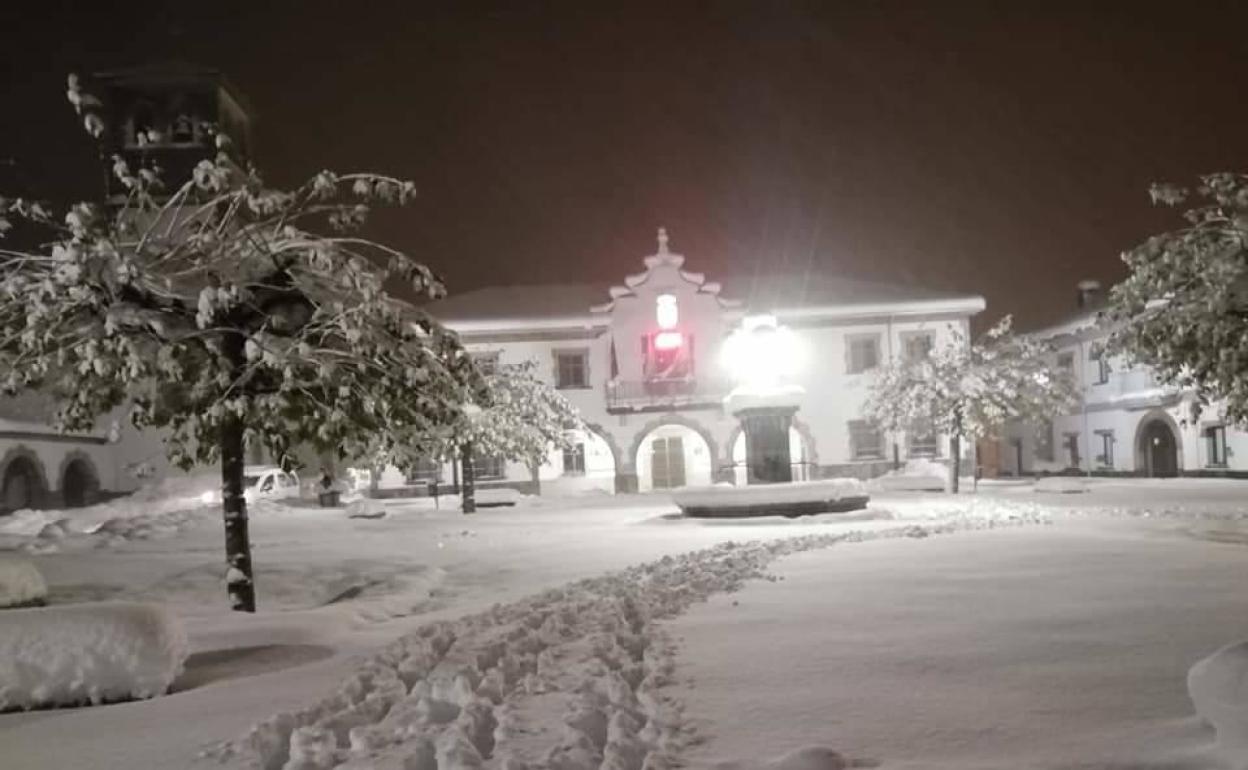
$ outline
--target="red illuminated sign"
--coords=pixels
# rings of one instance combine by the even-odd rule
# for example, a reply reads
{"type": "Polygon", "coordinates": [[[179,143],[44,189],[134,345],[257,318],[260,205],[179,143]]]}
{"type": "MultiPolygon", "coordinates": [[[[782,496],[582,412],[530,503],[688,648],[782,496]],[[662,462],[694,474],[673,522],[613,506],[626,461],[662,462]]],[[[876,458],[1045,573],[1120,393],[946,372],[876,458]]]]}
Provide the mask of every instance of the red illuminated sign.
{"type": "Polygon", "coordinates": [[[658,350],[672,350],[681,347],[683,343],[683,338],[680,332],[674,331],[663,331],[654,336],[654,347],[658,350]]]}

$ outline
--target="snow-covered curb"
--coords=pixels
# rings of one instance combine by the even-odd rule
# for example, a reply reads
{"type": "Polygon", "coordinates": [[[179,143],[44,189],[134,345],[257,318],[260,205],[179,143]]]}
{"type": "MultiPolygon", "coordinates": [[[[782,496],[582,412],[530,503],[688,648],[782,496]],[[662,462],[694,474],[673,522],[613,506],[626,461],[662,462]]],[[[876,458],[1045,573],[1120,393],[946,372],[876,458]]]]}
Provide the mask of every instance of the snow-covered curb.
{"type": "Polygon", "coordinates": [[[132,603],[99,603],[6,611],[0,619],[0,711],[58,705],[96,704],[114,700],[151,697],[165,693],[182,670],[188,651],[187,636],[179,620],[159,605],[132,603]]]}
{"type": "Polygon", "coordinates": [[[808,535],[764,542],[728,543],[593,578],[454,621],[430,624],[403,638],[366,663],[333,694],[302,710],[278,713],[239,738],[206,753],[233,766],[279,770],[283,768],[479,768],[486,757],[490,767],[517,768],[534,765],[560,770],[603,767],[657,770],[674,766],[690,737],[679,707],[663,691],[674,675],[674,646],[659,624],[717,593],[737,590],[747,579],[769,579],[765,567],[780,556],[847,542],[930,535],[1040,521],[1027,513],[1018,517],[974,518],[808,535]],[[559,725],[549,722],[563,708],[559,725]]]}
{"type": "Polygon", "coordinates": [[[1079,493],[1089,492],[1086,480],[1080,477],[1066,477],[1054,476],[1040,479],[1035,483],[1034,491],[1038,493],[1058,493],[1062,494],[1079,493]]]}
{"type": "Polygon", "coordinates": [[[33,564],[27,560],[19,557],[0,554],[0,608],[8,608],[30,606],[43,603],[47,595],[47,586],[41,574],[33,564]]]}

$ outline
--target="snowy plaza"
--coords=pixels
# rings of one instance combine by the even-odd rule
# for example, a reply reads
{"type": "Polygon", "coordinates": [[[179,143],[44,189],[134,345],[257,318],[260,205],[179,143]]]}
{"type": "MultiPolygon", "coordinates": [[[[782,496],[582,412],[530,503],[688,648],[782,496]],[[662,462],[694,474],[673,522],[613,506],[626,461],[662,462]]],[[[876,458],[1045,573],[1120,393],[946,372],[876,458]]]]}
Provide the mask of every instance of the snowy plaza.
{"type": "Polygon", "coordinates": [[[916,2],[300,3],[29,3],[8,23],[0,125],[0,770],[1248,770],[1248,123],[1248,4],[916,2]]]}
{"type": "Polygon", "coordinates": [[[1248,636],[1245,483],[1225,480],[1097,480],[1079,494],[1037,491],[1029,482],[986,484],[974,495],[877,493],[866,511],[785,519],[685,520],[664,495],[524,498],[465,517],[447,500],[387,500],[379,518],[376,501],[336,510],[264,501],[253,508],[252,527],[262,610],[254,616],[230,612],[220,603],[219,520],[215,507],[180,510],[167,499],[74,512],[78,518],[53,527],[61,512],[44,510],[4,523],[3,543],[44,575],[49,605],[100,600],[160,602],[186,626],[190,654],[170,693],[150,700],[0,714],[0,745],[6,770],[58,767],[420,768],[515,767],[955,768],[1230,768],[1190,701],[1185,677],[1196,661],[1248,636]]]}

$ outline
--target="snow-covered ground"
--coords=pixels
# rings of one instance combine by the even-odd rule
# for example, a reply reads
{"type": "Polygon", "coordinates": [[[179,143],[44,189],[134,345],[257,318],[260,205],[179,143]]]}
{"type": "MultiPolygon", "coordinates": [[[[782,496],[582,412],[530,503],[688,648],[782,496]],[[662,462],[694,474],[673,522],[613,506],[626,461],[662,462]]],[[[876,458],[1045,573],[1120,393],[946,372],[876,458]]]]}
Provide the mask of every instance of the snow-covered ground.
{"type": "Polygon", "coordinates": [[[502,767],[505,756],[552,768],[596,767],[610,747],[612,767],[633,767],[639,755],[705,764],[722,757],[752,767],[792,749],[819,744],[882,767],[953,766],[964,758],[1003,768],[1035,742],[1098,732],[1087,703],[1141,735],[1156,712],[1174,716],[1184,729],[1148,731],[1158,747],[1143,765],[1126,745],[1106,763],[1085,751],[1048,768],[1194,767],[1213,737],[1193,719],[1183,684],[1188,666],[1248,633],[1244,601],[1223,588],[1246,578],[1248,485],[1234,482],[1115,483],[1093,481],[1086,495],[1043,495],[1019,484],[984,485],[977,497],[908,494],[874,500],[868,511],[788,520],[684,521],[661,495],[530,501],[467,516],[423,502],[387,502],[383,519],[351,519],[342,511],[271,504],[256,508],[252,528],[261,613],[245,617],[225,609],[219,521],[214,511],[160,511],[144,528],[119,525],[107,539],[66,524],[63,537],[9,532],[3,546],[23,550],[48,580],[50,604],[108,599],[165,601],[186,623],[192,654],[172,694],[149,701],[0,715],[0,751],[5,769],[90,766],[97,768],[255,766],[257,740],[296,727],[296,756],[306,768],[351,761],[350,767],[430,767],[420,757],[442,754],[441,770],[487,749],[486,767],[502,767]],[[977,753],[958,755],[924,730],[940,720],[897,725],[912,692],[894,685],[908,674],[935,688],[923,707],[968,718],[977,753]],[[1121,651],[1112,666],[1121,676],[1101,688],[1047,686],[1030,702],[1020,693],[1044,678],[1009,672],[1035,665],[1099,686],[1106,648],[1121,651]],[[980,690],[970,686],[975,655],[950,647],[965,616],[975,616],[989,655],[980,690]],[[758,698],[775,709],[751,731],[772,728],[782,740],[731,743],[745,710],[758,698]],[[989,726],[993,705],[1031,704],[1046,735],[1018,733],[1026,715],[989,726]],[[740,674],[733,704],[717,695],[702,664],[708,659],[719,674],[740,674]],[[871,697],[866,728],[837,699],[864,692],[871,697]],[[714,627],[724,650],[696,651],[699,623],[714,627]],[[778,684],[794,674],[768,672],[767,663],[807,674],[790,692],[778,684]],[[787,578],[779,583],[753,579],[769,571],[787,578]],[[1050,525],[996,526],[1046,518],[1050,525]],[[931,606],[910,623],[904,614],[931,606]],[[682,614],[708,596],[711,605],[682,614]],[[862,673],[878,663],[878,681],[862,673]],[[578,728],[563,726],[567,708],[578,728]],[[783,615],[809,602],[810,612],[783,615]],[[1169,658],[1148,644],[1159,639],[1169,658]]]}

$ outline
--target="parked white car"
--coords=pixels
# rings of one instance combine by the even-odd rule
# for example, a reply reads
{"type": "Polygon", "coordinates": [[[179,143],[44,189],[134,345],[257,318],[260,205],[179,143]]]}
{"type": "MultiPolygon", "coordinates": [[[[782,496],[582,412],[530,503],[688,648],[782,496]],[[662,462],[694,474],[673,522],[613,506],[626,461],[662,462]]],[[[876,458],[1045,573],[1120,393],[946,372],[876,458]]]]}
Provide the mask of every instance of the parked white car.
{"type": "Polygon", "coordinates": [[[286,472],[275,466],[247,466],[244,470],[244,494],[248,504],[260,499],[277,499],[300,496],[298,475],[293,472],[286,472]]]}

